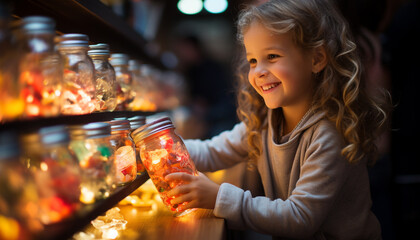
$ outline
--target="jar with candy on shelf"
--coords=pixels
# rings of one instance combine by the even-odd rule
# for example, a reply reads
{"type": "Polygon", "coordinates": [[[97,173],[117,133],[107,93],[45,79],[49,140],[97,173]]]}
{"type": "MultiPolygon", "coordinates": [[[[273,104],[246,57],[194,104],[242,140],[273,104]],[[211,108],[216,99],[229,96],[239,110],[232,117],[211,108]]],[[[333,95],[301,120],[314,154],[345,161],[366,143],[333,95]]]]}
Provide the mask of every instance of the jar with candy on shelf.
{"type": "Polygon", "coordinates": [[[28,235],[33,232],[37,232],[41,230],[42,226],[38,219],[34,219],[32,208],[38,201],[38,195],[32,178],[26,166],[19,160],[20,148],[17,133],[10,131],[0,133],[0,219],[0,239],[9,239],[8,236],[17,236],[11,239],[27,239],[28,235]]]}
{"type": "Polygon", "coordinates": [[[96,91],[96,110],[101,112],[106,111],[113,111],[116,107],[117,103],[116,90],[116,77],[114,69],[108,60],[109,56],[110,56],[109,45],[104,43],[94,45],[90,45],[89,48],[88,54],[91,58],[95,67],[96,91]]]}
{"type": "Polygon", "coordinates": [[[69,133],[65,126],[60,125],[58,126],[45,127],[36,132],[28,133],[21,135],[21,142],[22,150],[21,160],[26,166],[34,179],[39,199],[32,208],[32,213],[43,225],[47,225],[59,222],[69,217],[79,209],[80,205],[79,199],[80,195],[80,181],[79,177],[81,172],[76,157],[70,153],[68,148],[69,140],[69,133]]]}
{"type": "MultiPolygon", "coordinates": [[[[142,126],[146,124],[146,117],[142,116],[133,116],[135,117],[128,118],[128,119],[130,123],[130,136],[131,138],[131,133],[142,126]]],[[[146,171],[140,157],[139,150],[139,149],[136,144],[135,146],[136,156],[137,167],[137,171],[138,175],[140,175],[146,171]]]]}
{"type": "Polygon", "coordinates": [[[63,81],[62,104],[61,113],[65,115],[75,115],[92,113],[96,108],[96,99],[95,94],[96,90],[95,71],[94,65],[91,58],[87,54],[89,46],[89,39],[87,35],[83,34],[78,34],[65,34],[57,38],[57,46],[58,50],[64,59],[64,74],[63,81]]]}
{"type": "Polygon", "coordinates": [[[134,99],[134,92],[132,89],[133,80],[132,79],[132,75],[128,68],[129,66],[129,55],[122,53],[115,53],[110,55],[111,56],[109,61],[114,68],[116,76],[117,90],[117,110],[129,110],[129,105],[134,99]]]}
{"type": "Polygon", "coordinates": [[[111,125],[111,144],[114,148],[114,152],[116,171],[116,179],[117,185],[121,186],[134,181],[137,175],[137,166],[136,159],[135,146],[134,142],[129,135],[130,133],[130,122],[127,120],[113,120],[109,122],[111,125]]]}
{"type": "Polygon", "coordinates": [[[23,114],[24,108],[24,102],[20,92],[20,86],[18,78],[18,67],[19,59],[17,55],[16,46],[12,40],[12,35],[9,29],[9,27],[11,20],[11,16],[8,8],[0,3],[0,75],[0,122],[9,121],[18,118],[23,114]]]}
{"type": "Polygon", "coordinates": [[[139,128],[132,133],[132,136],[140,152],[140,156],[145,167],[161,198],[166,206],[178,216],[189,212],[190,210],[182,211],[181,207],[188,203],[185,203],[172,205],[170,202],[173,198],[167,196],[167,192],[176,186],[181,185],[183,181],[166,181],[165,176],[171,173],[178,172],[183,172],[192,175],[198,175],[198,173],[181,138],[174,131],[175,127],[169,117],[163,117],[145,125],[139,128]]]}
{"type": "Polygon", "coordinates": [[[115,176],[116,174],[115,170],[114,151],[111,142],[111,126],[109,123],[101,122],[96,122],[83,125],[77,125],[69,126],[71,138],[69,148],[73,154],[77,157],[78,162],[81,169],[81,188],[80,201],[85,204],[91,204],[100,199],[105,199],[112,193],[116,186],[115,176]]]}
{"type": "Polygon", "coordinates": [[[54,48],[55,26],[54,20],[48,17],[40,16],[29,16],[15,22],[18,49],[19,61],[19,83],[21,86],[21,94],[24,100],[24,117],[35,117],[40,116],[47,117],[56,116],[60,114],[62,82],[63,60],[60,55],[54,48]]]}

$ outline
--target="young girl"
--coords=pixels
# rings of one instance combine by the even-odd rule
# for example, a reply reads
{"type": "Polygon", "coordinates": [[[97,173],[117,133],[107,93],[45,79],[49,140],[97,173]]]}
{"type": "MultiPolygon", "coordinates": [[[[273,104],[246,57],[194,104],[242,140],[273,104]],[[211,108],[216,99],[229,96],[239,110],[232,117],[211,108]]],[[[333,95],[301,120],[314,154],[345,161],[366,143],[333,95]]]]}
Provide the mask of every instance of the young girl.
{"type": "Polygon", "coordinates": [[[213,171],[229,167],[242,161],[251,160],[256,166],[260,175],[265,196],[253,197],[250,192],[226,183],[218,185],[201,174],[195,176],[179,173],[167,175],[167,180],[182,180],[187,183],[171,190],[168,194],[176,197],[171,204],[187,202],[186,208],[203,208],[214,209],[214,215],[225,219],[231,228],[247,228],[279,238],[330,239],[381,239],[380,224],[370,210],[371,206],[367,164],[373,161],[375,132],[385,120],[386,114],[364,91],[360,71],[360,61],[346,23],[332,3],[327,0],[274,0],[256,7],[251,7],[241,13],[238,22],[239,38],[246,49],[247,75],[242,78],[238,96],[239,103],[238,112],[241,122],[232,129],[206,141],[192,140],[185,141],[191,156],[200,171],[213,171]]]}

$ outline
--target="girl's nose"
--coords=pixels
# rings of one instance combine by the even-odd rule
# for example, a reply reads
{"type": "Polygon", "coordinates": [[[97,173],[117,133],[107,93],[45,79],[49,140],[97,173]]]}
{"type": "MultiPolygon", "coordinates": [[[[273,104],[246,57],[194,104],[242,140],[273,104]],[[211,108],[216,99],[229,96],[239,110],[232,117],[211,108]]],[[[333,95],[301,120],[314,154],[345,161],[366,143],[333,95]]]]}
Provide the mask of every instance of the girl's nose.
{"type": "Polygon", "coordinates": [[[263,66],[258,66],[255,70],[255,76],[259,78],[266,77],[268,73],[267,69],[263,66]]]}

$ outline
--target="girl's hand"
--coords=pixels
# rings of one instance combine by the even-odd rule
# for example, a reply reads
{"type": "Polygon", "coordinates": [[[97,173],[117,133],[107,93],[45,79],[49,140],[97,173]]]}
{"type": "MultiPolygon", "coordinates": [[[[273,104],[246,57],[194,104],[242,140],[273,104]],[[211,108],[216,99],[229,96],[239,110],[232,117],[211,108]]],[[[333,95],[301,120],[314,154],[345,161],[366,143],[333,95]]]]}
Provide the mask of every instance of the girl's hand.
{"type": "Polygon", "coordinates": [[[184,206],[182,210],[190,208],[197,208],[214,209],[218,191],[220,186],[212,181],[199,171],[199,176],[195,176],[180,172],[176,173],[168,174],[164,179],[171,181],[181,181],[184,183],[170,190],[167,194],[170,197],[176,197],[171,200],[171,204],[180,204],[184,202],[189,202],[184,206]]]}

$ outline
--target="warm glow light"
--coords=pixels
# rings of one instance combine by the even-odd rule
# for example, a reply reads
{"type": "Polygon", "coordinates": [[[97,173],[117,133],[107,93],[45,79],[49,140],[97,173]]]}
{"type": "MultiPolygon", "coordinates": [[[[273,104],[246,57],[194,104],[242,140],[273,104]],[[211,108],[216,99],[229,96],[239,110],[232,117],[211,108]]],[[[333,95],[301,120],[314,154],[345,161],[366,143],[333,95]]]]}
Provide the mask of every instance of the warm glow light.
{"type": "Polygon", "coordinates": [[[44,171],[48,171],[48,165],[44,162],[43,161],[40,165],[41,170],[44,171]]]}
{"type": "Polygon", "coordinates": [[[87,187],[83,187],[82,185],[81,190],[81,194],[79,199],[82,203],[89,204],[94,203],[95,199],[94,193],[89,189],[87,187]]]}
{"type": "Polygon", "coordinates": [[[112,228],[110,229],[104,230],[102,236],[103,239],[116,239],[118,236],[119,235],[117,230],[112,228]]]}
{"type": "Polygon", "coordinates": [[[184,13],[182,14],[193,15],[198,13],[202,10],[203,6],[203,2],[200,0],[180,0],[177,5],[178,8],[180,12],[184,13]]]}
{"type": "Polygon", "coordinates": [[[214,14],[218,14],[223,12],[227,9],[228,5],[228,4],[227,0],[205,0],[204,3],[204,8],[209,12],[214,14]]]}

